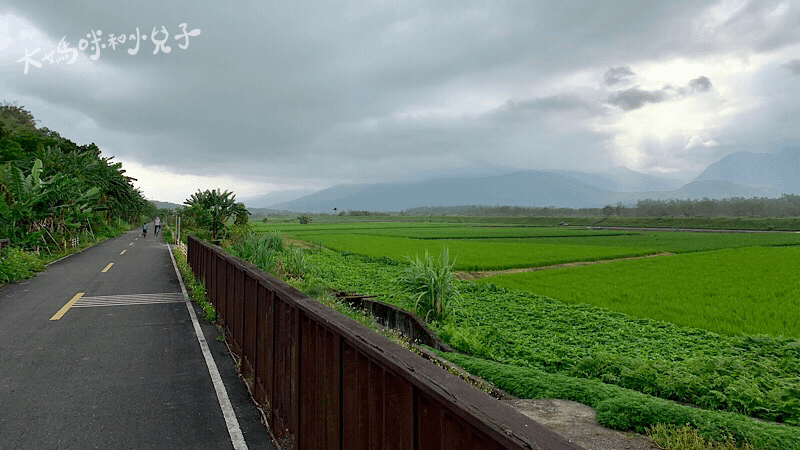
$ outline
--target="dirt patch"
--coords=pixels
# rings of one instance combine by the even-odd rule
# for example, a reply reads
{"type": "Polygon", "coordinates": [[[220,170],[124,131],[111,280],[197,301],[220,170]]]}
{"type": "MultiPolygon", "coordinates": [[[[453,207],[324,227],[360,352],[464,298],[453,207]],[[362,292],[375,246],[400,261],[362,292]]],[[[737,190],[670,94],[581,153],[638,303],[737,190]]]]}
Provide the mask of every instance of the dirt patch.
{"type": "Polygon", "coordinates": [[[301,240],[297,240],[288,238],[284,238],[289,247],[290,246],[298,247],[306,249],[313,249],[317,247],[317,245],[311,242],[301,240]]]}
{"type": "Polygon", "coordinates": [[[595,420],[595,411],[589,407],[577,402],[555,399],[515,399],[502,401],[544,426],[561,435],[570,441],[588,450],[660,450],[651,440],[643,435],[624,433],[602,427],[595,420]]]}
{"type": "Polygon", "coordinates": [[[457,272],[456,277],[461,280],[473,280],[496,275],[512,274],[519,273],[532,272],[555,269],[562,268],[593,265],[602,264],[619,261],[633,260],[674,255],[668,251],[656,254],[634,257],[621,258],[593,261],[575,262],[546,266],[489,271],[457,272]]]}

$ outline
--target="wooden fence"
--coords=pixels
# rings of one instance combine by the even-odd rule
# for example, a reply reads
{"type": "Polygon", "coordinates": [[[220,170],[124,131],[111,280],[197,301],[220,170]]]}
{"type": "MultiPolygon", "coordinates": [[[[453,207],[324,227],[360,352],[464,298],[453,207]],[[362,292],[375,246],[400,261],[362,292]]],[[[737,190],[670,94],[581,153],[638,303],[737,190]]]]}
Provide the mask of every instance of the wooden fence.
{"type": "Polygon", "coordinates": [[[511,408],[352,320],[324,306],[276,278],[208,243],[188,237],[188,260],[196,276],[204,280],[209,299],[217,309],[219,322],[227,331],[231,348],[240,357],[243,376],[253,381],[256,401],[264,407],[271,431],[283,449],[581,449],[511,408]]]}

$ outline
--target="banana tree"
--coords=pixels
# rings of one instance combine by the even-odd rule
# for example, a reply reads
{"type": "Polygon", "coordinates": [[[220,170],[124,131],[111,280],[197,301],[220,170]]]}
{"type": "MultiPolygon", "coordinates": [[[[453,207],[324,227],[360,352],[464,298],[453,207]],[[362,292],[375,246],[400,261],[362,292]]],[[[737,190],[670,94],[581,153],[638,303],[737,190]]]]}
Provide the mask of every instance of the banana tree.
{"type": "Polygon", "coordinates": [[[235,194],[228,191],[215,190],[198,191],[183,203],[188,206],[184,211],[184,215],[192,218],[199,225],[207,228],[211,231],[212,240],[216,240],[225,235],[227,229],[226,224],[232,216],[243,214],[243,210],[246,211],[243,204],[235,202],[235,194]]]}
{"type": "Polygon", "coordinates": [[[49,243],[59,246],[61,241],[54,236],[61,234],[71,234],[75,230],[80,229],[93,213],[93,207],[100,189],[96,187],[85,189],[82,184],[70,179],[59,173],[46,178],[42,177],[43,165],[42,160],[36,159],[29,174],[25,175],[17,166],[6,164],[0,170],[0,192],[4,193],[0,206],[0,231],[3,237],[11,238],[15,244],[28,248],[39,245],[49,246],[45,237],[49,238],[49,243]]]}
{"type": "Polygon", "coordinates": [[[11,238],[14,242],[27,247],[33,246],[47,231],[31,229],[33,224],[48,217],[49,213],[48,199],[54,194],[62,178],[60,173],[45,180],[41,178],[42,168],[42,160],[36,159],[30,173],[26,177],[19,168],[7,163],[0,172],[0,183],[4,196],[0,209],[0,229],[5,237],[11,238]]]}

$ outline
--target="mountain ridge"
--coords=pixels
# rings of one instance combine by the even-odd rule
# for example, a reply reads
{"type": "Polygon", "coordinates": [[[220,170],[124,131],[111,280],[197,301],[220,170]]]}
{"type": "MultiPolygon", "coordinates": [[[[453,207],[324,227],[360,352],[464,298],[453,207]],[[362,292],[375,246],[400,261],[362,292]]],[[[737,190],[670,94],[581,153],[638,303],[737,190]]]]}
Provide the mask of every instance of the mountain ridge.
{"type": "Polygon", "coordinates": [[[594,174],[570,171],[548,170],[530,170],[498,175],[430,179],[425,181],[363,184],[340,184],[293,200],[271,205],[271,208],[304,212],[331,212],[335,210],[400,211],[421,206],[445,206],[469,204],[548,207],[588,208],[620,203],[629,204],[638,200],[699,199],[706,198],[717,199],[737,197],[777,197],[784,193],[800,193],[800,149],[787,150],[776,153],[762,153],[740,152],[730,154],[710,165],[693,180],[685,184],[677,180],[644,174],[625,168],[594,174]]]}

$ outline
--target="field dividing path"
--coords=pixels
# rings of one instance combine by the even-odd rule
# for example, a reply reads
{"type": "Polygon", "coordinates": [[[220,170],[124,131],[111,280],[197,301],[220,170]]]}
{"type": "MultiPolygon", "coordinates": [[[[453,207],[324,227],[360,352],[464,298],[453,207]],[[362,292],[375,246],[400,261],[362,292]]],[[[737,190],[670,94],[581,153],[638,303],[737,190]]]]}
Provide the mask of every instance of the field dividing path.
{"type": "Polygon", "coordinates": [[[3,288],[0,295],[0,449],[31,448],[87,449],[91,448],[190,449],[272,448],[265,428],[222,342],[215,339],[217,332],[185,298],[168,247],[160,237],[141,238],[139,231],[132,231],[50,265],[47,270],[35,278],[3,288]],[[208,347],[204,357],[202,342],[208,347]],[[192,315],[200,315],[198,323],[192,315]]]}
{"type": "Polygon", "coordinates": [[[479,271],[461,271],[456,273],[457,277],[462,280],[475,280],[492,276],[520,273],[533,272],[563,268],[604,264],[621,261],[635,260],[674,255],[674,253],[668,252],[659,253],[641,256],[588,261],[581,261],[551,265],[534,267],[497,270],[479,271]]]}

